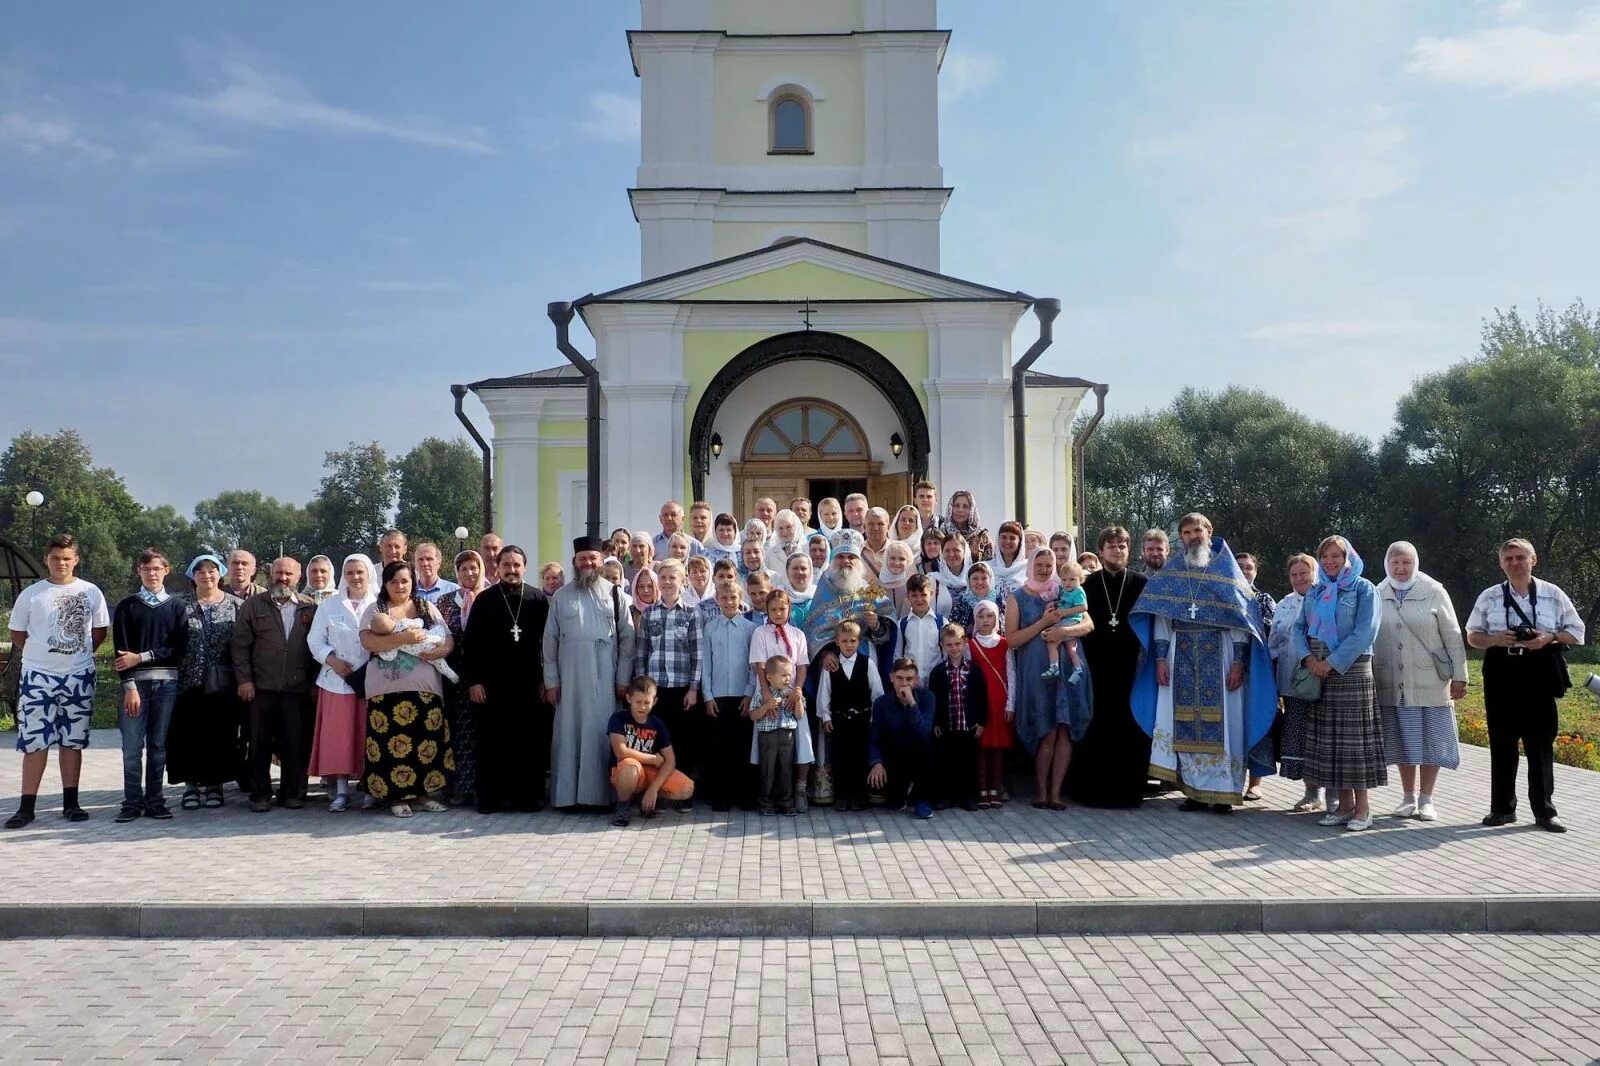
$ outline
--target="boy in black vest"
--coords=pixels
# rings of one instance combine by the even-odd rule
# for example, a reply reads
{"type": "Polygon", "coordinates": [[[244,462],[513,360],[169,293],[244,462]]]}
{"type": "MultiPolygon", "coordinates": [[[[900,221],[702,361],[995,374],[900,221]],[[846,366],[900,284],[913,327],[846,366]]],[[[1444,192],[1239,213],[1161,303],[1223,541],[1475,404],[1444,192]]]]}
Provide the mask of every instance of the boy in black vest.
{"type": "Polygon", "coordinates": [[[837,668],[823,672],[818,691],[818,720],[827,735],[834,775],[835,807],[840,810],[866,810],[867,804],[868,747],[871,729],[871,709],[873,701],[884,694],[880,674],[870,655],[858,653],[861,642],[861,626],[854,621],[847,620],[838,624],[834,633],[838,652],[837,668]]]}

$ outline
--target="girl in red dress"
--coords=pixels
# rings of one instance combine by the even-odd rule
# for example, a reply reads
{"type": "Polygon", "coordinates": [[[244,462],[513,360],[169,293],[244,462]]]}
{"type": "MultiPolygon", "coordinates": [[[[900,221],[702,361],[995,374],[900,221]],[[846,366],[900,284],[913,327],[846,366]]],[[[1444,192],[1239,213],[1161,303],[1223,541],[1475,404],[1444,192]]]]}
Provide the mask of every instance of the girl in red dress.
{"type": "Polygon", "coordinates": [[[992,601],[981,600],[974,607],[974,631],[969,648],[972,657],[984,674],[988,696],[988,719],[979,742],[979,809],[994,809],[1004,805],[1003,760],[1014,740],[1012,721],[1014,713],[1014,664],[1006,638],[1000,634],[1000,616],[998,607],[992,601]]]}

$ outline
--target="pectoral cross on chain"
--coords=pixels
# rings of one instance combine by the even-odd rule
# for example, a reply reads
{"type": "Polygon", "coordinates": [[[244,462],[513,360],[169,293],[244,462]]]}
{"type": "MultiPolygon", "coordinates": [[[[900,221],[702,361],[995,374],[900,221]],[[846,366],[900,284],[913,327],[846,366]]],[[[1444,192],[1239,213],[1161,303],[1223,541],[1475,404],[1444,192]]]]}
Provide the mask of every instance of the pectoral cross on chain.
{"type": "Polygon", "coordinates": [[[1191,620],[1196,619],[1199,611],[1198,605],[1194,602],[1191,602],[1188,609],[1188,613],[1191,620]]]}
{"type": "Polygon", "coordinates": [[[510,630],[514,642],[520,642],[521,629],[518,624],[514,623],[510,630]]]}

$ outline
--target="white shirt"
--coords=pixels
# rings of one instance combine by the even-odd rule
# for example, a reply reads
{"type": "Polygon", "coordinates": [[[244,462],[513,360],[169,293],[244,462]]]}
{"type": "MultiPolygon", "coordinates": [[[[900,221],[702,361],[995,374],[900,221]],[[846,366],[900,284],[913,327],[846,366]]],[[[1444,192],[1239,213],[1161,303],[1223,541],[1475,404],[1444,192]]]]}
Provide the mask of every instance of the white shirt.
{"type": "MultiPolygon", "coordinates": [[[[1573,634],[1580,645],[1584,642],[1586,634],[1584,622],[1565,592],[1554,584],[1534,577],[1533,590],[1537,598],[1537,605],[1512,589],[1512,601],[1533,621],[1538,632],[1554,634],[1565,632],[1573,634]]],[[[1466,628],[1470,632],[1491,634],[1516,628],[1522,621],[1516,610],[1505,605],[1503,591],[1507,584],[1503,582],[1486,589],[1479,594],[1469,615],[1466,628]]]]}
{"type": "MultiPolygon", "coordinates": [[[[838,659],[839,671],[847,675],[854,670],[857,660],[866,658],[869,692],[873,701],[884,694],[879,671],[871,660],[859,654],[848,656],[840,655],[838,659]]],[[[827,722],[831,720],[831,677],[834,672],[824,670],[819,683],[817,702],[819,722],[827,722]]]]}
{"type": "Polygon", "coordinates": [[[930,610],[926,615],[908,614],[903,620],[897,640],[894,658],[911,657],[917,664],[920,682],[925,685],[932,670],[941,659],[939,636],[939,624],[934,612],[930,610]]]}
{"type": "Polygon", "coordinates": [[[351,695],[354,690],[325,663],[329,655],[336,655],[353,668],[359,667],[370,658],[370,653],[362,647],[360,639],[360,621],[365,611],[376,599],[371,593],[359,600],[352,601],[342,593],[337,593],[318,605],[307,639],[312,656],[322,665],[317,680],[317,686],[334,694],[351,695]]]}
{"type": "Polygon", "coordinates": [[[22,663],[25,668],[55,675],[77,674],[95,669],[92,630],[110,628],[109,611],[103,594],[98,587],[81,579],[76,578],[65,584],[54,584],[44,579],[26,587],[16,599],[8,629],[28,634],[22,653],[22,663]]]}
{"type": "Polygon", "coordinates": [[[759,672],[769,657],[783,654],[795,663],[798,678],[798,670],[808,665],[809,657],[805,635],[792,624],[784,624],[783,629],[789,645],[786,649],[772,622],[761,623],[751,636],[749,651],[749,662],[759,672]]]}

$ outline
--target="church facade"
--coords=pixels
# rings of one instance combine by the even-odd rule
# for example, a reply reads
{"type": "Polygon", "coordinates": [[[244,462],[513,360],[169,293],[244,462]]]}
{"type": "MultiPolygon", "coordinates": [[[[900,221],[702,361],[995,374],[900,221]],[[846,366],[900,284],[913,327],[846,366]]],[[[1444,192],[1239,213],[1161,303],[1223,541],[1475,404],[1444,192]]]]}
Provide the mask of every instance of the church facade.
{"type": "MultiPolygon", "coordinates": [[[[642,27],[627,38],[641,89],[641,154],[631,201],[641,238],[641,282],[573,300],[571,308],[592,339],[592,353],[546,369],[471,383],[492,419],[494,526],[544,560],[566,558],[571,537],[584,532],[591,491],[597,493],[601,536],[612,527],[652,528],[662,501],[704,499],[744,520],[760,496],[821,498],[861,491],[893,511],[924,475],[948,492],[971,489],[990,525],[1015,512],[1012,406],[1013,331],[1038,301],[1025,293],[954,278],[940,272],[940,219],[950,195],[940,164],[937,79],[950,33],[936,27],[934,0],[642,0],[642,27]],[[581,363],[589,360],[599,379],[599,484],[589,484],[588,378],[581,363]]],[[[1027,516],[1040,529],[1074,528],[1074,417],[1092,382],[1030,372],[1025,375],[1027,516]]]]}

